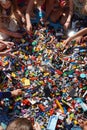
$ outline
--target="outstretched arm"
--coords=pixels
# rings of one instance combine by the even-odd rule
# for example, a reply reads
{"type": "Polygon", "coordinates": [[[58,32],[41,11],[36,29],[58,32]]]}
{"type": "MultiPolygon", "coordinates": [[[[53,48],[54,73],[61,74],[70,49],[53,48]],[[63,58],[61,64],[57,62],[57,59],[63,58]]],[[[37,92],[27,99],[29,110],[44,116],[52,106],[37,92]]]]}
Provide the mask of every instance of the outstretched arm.
{"type": "Polygon", "coordinates": [[[10,55],[11,49],[7,49],[6,51],[2,52],[0,52],[0,56],[6,56],[11,55],[11,53],[10,55]]]}
{"type": "Polygon", "coordinates": [[[73,13],[73,0],[69,0],[69,12],[65,25],[65,29],[67,29],[69,27],[73,13]]]}
{"type": "Polygon", "coordinates": [[[73,40],[78,37],[83,36],[87,34],[87,28],[85,28],[79,31],[74,35],[71,37],[70,37],[64,41],[65,46],[66,45],[73,40]]]}
{"type": "Polygon", "coordinates": [[[30,13],[33,9],[34,4],[34,0],[29,0],[29,1],[26,11],[26,17],[25,15],[26,19],[26,28],[29,33],[32,28],[31,22],[30,19],[30,13]]]}
{"type": "Polygon", "coordinates": [[[9,36],[16,38],[22,38],[22,35],[20,33],[12,32],[3,27],[0,28],[0,32],[1,32],[9,36]]]}
{"type": "Polygon", "coordinates": [[[74,35],[71,37],[71,40],[76,38],[80,36],[83,36],[87,34],[87,28],[85,28],[79,31],[74,35]]]}

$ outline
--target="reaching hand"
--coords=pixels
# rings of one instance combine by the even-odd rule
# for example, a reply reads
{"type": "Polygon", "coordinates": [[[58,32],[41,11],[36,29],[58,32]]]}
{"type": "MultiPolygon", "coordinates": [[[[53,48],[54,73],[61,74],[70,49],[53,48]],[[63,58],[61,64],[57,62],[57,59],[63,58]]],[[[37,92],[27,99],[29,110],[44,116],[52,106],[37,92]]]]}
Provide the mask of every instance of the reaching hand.
{"type": "Polygon", "coordinates": [[[18,90],[14,90],[11,92],[12,96],[17,96],[22,94],[22,93],[21,89],[16,89],[18,90]]]}
{"type": "Polygon", "coordinates": [[[32,30],[32,24],[31,23],[27,25],[26,28],[28,33],[30,33],[32,30]]]}
{"type": "Polygon", "coordinates": [[[87,41],[87,36],[84,36],[83,40],[84,41],[82,42],[87,41]]]}
{"type": "Polygon", "coordinates": [[[63,43],[64,43],[64,47],[65,49],[66,45],[68,45],[71,40],[71,38],[67,38],[63,43]]]}
{"type": "Polygon", "coordinates": [[[3,54],[7,56],[8,55],[10,55],[11,49],[8,49],[4,51],[3,54]]]}
{"type": "Polygon", "coordinates": [[[23,37],[22,34],[18,33],[15,33],[14,32],[13,37],[18,38],[22,39],[21,38],[23,37]]]}
{"type": "Polygon", "coordinates": [[[34,130],[41,130],[41,128],[38,122],[35,122],[34,126],[34,130]]]}
{"type": "Polygon", "coordinates": [[[80,37],[75,38],[76,43],[80,43],[82,39],[82,36],[78,36],[80,37]]]}
{"type": "Polygon", "coordinates": [[[5,44],[6,44],[8,48],[10,48],[14,46],[14,43],[12,42],[5,42],[5,44]]]}

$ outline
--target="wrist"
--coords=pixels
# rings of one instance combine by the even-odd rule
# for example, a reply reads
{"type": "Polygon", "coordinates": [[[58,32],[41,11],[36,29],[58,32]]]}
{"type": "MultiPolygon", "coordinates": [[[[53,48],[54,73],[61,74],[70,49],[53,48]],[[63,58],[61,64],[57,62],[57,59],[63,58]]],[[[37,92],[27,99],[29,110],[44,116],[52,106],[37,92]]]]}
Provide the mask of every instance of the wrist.
{"type": "Polygon", "coordinates": [[[70,21],[66,21],[66,23],[70,23],[70,21]]]}
{"type": "Polygon", "coordinates": [[[11,95],[13,98],[14,94],[14,91],[11,91],[11,95]]]}
{"type": "Polygon", "coordinates": [[[69,42],[72,41],[72,37],[69,37],[68,40],[69,42]]]}

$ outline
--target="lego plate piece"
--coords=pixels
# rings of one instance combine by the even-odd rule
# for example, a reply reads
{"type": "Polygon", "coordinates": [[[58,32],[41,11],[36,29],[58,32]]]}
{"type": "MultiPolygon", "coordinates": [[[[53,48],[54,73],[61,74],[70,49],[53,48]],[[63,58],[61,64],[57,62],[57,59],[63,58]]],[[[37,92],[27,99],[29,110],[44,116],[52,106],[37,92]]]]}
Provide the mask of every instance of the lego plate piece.
{"type": "Polygon", "coordinates": [[[52,116],[51,116],[48,123],[47,130],[55,130],[58,119],[58,115],[54,115],[52,116]]]}

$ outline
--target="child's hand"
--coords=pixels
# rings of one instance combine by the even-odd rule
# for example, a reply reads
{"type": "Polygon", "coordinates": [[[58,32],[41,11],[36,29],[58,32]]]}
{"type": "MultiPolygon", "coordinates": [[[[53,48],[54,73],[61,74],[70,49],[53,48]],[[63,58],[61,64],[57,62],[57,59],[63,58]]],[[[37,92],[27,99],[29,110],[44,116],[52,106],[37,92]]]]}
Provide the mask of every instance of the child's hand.
{"type": "Polygon", "coordinates": [[[30,23],[31,24],[27,24],[26,29],[29,34],[32,30],[32,24],[30,23]]]}
{"type": "Polygon", "coordinates": [[[84,41],[82,42],[87,41],[87,36],[84,36],[83,40],[84,41]]]}
{"type": "Polygon", "coordinates": [[[2,53],[4,54],[2,55],[6,56],[10,56],[14,58],[15,56],[15,55],[11,53],[11,50],[13,49],[8,49],[2,53]]]}
{"type": "Polygon", "coordinates": [[[5,42],[6,45],[10,48],[14,46],[14,43],[12,42],[5,42]]]}
{"type": "Polygon", "coordinates": [[[21,89],[16,89],[18,90],[14,90],[11,92],[12,96],[17,96],[22,94],[22,93],[21,89]]]}
{"type": "Polygon", "coordinates": [[[78,36],[80,37],[75,38],[76,43],[80,43],[82,39],[82,36],[78,36]]]}
{"type": "Polygon", "coordinates": [[[63,43],[64,43],[64,48],[71,40],[71,38],[67,38],[63,43]]]}
{"type": "Polygon", "coordinates": [[[13,56],[11,53],[11,49],[8,49],[2,52],[0,52],[0,56],[13,56]]]}
{"type": "Polygon", "coordinates": [[[41,130],[40,125],[39,126],[38,122],[35,122],[34,126],[34,130],[41,130]]]}
{"type": "Polygon", "coordinates": [[[3,54],[7,56],[8,55],[10,54],[11,50],[12,49],[8,49],[4,51],[3,54]]]}

